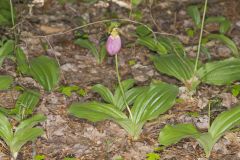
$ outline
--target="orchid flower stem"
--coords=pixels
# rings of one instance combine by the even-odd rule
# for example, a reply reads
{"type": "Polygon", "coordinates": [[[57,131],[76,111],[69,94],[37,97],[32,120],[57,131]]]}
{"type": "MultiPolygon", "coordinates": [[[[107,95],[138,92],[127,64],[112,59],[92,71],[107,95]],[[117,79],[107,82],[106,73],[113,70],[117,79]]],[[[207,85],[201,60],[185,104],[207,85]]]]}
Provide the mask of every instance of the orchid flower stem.
{"type": "Polygon", "coordinates": [[[130,108],[127,103],[126,98],[126,96],[123,89],[121,82],[121,78],[119,73],[118,62],[118,57],[116,53],[115,56],[115,61],[116,69],[117,77],[119,85],[119,87],[121,91],[123,99],[124,102],[129,113],[130,118],[132,119],[133,118],[132,115],[130,108]]]}
{"type": "Polygon", "coordinates": [[[13,27],[15,26],[14,15],[13,9],[13,5],[12,0],[8,1],[10,2],[11,16],[12,23],[13,27]]]}
{"type": "Polygon", "coordinates": [[[194,68],[194,75],[195,75],[197,70],[199,58],[200,54],[201,46],[202,39],[204,27],[204,25],[206,13],[208,0],[205,0],[204,8],[202,20],[201,27],[200,35],[199,40],[197,51],[197,55],[194,68]]]}
{"type": "Polygon", "coordinates": [[[210,128],[211,124],[211,102],[209,102],[208,107],[208,116],[209,120],[208,125],[208,130],[210,128]]]}

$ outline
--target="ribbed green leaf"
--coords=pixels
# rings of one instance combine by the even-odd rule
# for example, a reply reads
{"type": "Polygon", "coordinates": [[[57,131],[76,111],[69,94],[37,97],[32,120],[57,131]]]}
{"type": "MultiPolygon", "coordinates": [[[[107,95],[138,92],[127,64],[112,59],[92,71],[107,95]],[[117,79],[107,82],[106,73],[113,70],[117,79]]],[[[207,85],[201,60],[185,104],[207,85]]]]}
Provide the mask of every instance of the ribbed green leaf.
{"type": "Polygon", "coordinates": [[[17,67],[19,71],[23,74],[28,74],[29,68],[28,62],[26,56],[24,52],[21,48],[18,47],[16,50],[16,55],[17,67]]]}
{"type": "Polygon", "coordinates": [[[40,99],[40,93],[32,90],[25,90],[24,93],[19,96],[14,109],[10,112],[13,114],[16,114],[20,120],[24,119],[27,115],[32,114],[32,113],[34,110],[40,99]]]}
{"type": "Polygon", "coordinates": [[[220,33],[224,34],[229,30],[231,26],[231,22],[224,17],[222,16],[218,16],[216,17],[208,17],[205,22],[206,24],[209,23],[219,23],[220,27],[219,29],[220,33]]]}
{"type": "Polygon", "coordinates": [[[5,75],[0,75],[0,90],[5,90],[9,89],[13,82],[13,78],[11,76],[5,75]]]}
{"type": "Polygon", "coordinates": [[[178,94],[178,89],[176,86],[165,83],[161,83],[159,84],[151,85],[149,89],[139,96],[136,99],[132,108],[133,120],[136,123],[146,122],[147,120],[151,120],[156,118],[161,114],[162,114],[172,107],[178,94]]]}
{"type": "Polygon", "coordinates": [[[69,110],[70,114],[71,114],[79,118],[81,118],[89,120],[93,122],[101,121],[104,120],[108,119],[116,121],[118,120],[127,119],[127,116],[120,111],[115,107],[113,105],[96,102],[90,102],[88,103],[75,103],[70,106],[69,110]]]}
{"type": "Polygon", "coordinates": [[[137,41],[138,44],[145,46],[149,49],[158,53],[161,55],[163,54],[167,54],[167,50],[163,44],[159,41],[158,41],[153,38],[149,36],[145,37],[139,37],[137,41]]]}
{"type": "Polygon", "coordinates": [[[209,133],[212,135],[213,139],[217,139],[221,137],[225,132],[231,129],[235,126],[240,124],[240,105],[222,113],[218,116],[217,117],[213,122],[209,130],[209,133]]]}
{"type": "Polygon", "coordinates": [[[208,156],[209,158],[212,149],[214,145],[216,142],[217,141],[214,141],[211,135],[211,133],[210,135],[208,131],[207,133],[203,133],[198,137],[196,138],[202,148],[203,148],[207,158],[208,156]]]}
{"type": "Polygon", "coordinates": [[[94,57],[98,58],[99,60],[99,55],[98,51],[96,47],[92,42],[87,39],[80,38],[76,40],[75,39],[74,43],[82,47],[90,50],[94,57]]]}
{"type": "Polygon", "coordinates": [[[167,55],[157,56],[153,56],[152,58],[152,62],[153,61],[156,68],[156,69],[162,73],[172,76],[183,82],[184,82],[192,78],[194,70],[194,63],[190,59],[186,57],[178,56],[171,54],[167,55]]]}
{"type": "Polygon", "coordinates": [[[225,44],[232,52],[234,56],[239,57],[240,55],[238,51],[238,49],[236,45],[231,39],[224,35],[220,34],[210,34],[206,36],[207,39],[212,40],[218,40],[225,44]]]}
{"type": "Polygon", "coordinates": [[[37,127],[35,128],[27,128],[23,130],[22,130],[16,134],[15,135],[12,141],[11,142],[10,148],[12,155],[16,158],[18,152],[20,151],[21,147],[29,141],[33,141],[34,140],[38,137],[42,135],[44,132],[45,131],[41,128],[37,128],[37,127]]]}
{"type": "Polygon", "coordinates": [[[191,16],[195,24],[199,29],[201,25],[201,18],[200,13],[197,6],[190,6],[187,8],[187,12],[189,16],[191,16]]]}
{"type": "Polygon", "coordinates": [[[219,85],[223,85],[228,84],[234,81],[239,80],[240,80],[240,59],[236,58],[230,58],[225,60],[212,62],[207,63],[201,67],[198,71],[198,75],[202,82],[210,84],[219,85]]]}
{"type": "MultiPolygon", "coordinates": [[[[127,91],[134,86],[135,80],[133,79],[128,79],[123,81],[121,83],[124,93],[125,92],[127,91]]],[[[118,102],[122,96],[122,92],[121,91],[120,86],[117,86],[117,87],[114,93],[114,100],[116,103],[120,103],[118,102]]]]}
{"type": "Polygon", "coordinates": [[[111,104],[115,104],[114,99],[114,98],[111,91],[106,87],[100,84],[98,84],[92,87],[93,92],[94,91],[101,95],[102,98],[107,102],[111,104]]]}
{"type": "Polygon", "coordinates": [[[41,56],[36,58],[35,58],[30,61],[30,75],[42,85],[45,90],[50,91],[56,86],[59,80],[60,73],[60,69],[56,61],[56,60],[53,59],[46,56],[41,56]]]}
{"type": "Polygon", "coordinates": [[[7,117],[3,114],[0,111],[0,138],[2,138],[7,144],[8,145],[9,145],[13,137],[13,133],[12,126],[9,122],[7,117]]]}
{"type": "Polygon", "coordinates": [[[222,16],[217,16],[213,17],[210,17],[206,18],[205,23],[205,24],[212,23],[220,23],[226,20],[226,18],[222,16]]]}
{"type": "Polygon", "coordinates": [[[0,49],[0,68],[1,66],[3,62],[3,61],[7,55],[9,55],[12,51],[13,53],[14,47],[14,41],[12,40],[8,40],[0,49]]]}
{"type": "Polygon", "coordinates": [[[174,126],[169,125],[165,125],[165,126],[161,131],[158,139],[160,144],[163,145],[168,146],[176,143],[180,141],[181,139],[189,137],[198,137],[200,136],[200,132],[196,129],[196,127],[191,124],[178,124],[176,125],[172,125],[174,126]]]}
{"type": "Polygon", "coordinates": [[[158,38],[159,43],[161,43],[166,49],[169,54],[173,53],[173,54],[177,55],[181,55],[181,56],[185,55],[185,51],[184,47],[180,41],[176,38],[175,37],[171,37],[161,36],[162,37],[158,38]]]}
{"type": "Polygon", "coordinates": [[[138,25],[136,29],[136,33],[139,37],[143,37],[150,36],[151,32],[152,33],[147,27],[143,25],[139,25],[139,27],[138,25]]]}
{"type": "Polygon", "coordinates": [[[100,45],[99,58],[98,59],[99,63],[102,63],[104,60],[107,54],[106,45],[106,43],[101,43],[100,45]]]}
{"type": "Polygon", "coordinates": [[[21,131],[27,128],[31,128],[38,124],[39,123],[44,121],[45,119],[46,121],[46,117],[45,116],[41,114],[36,114],[38,115],[35,115],[27,119],[22,121],[15,130],[15,134],[18,134],[18,132],[23,132],[21,131]]]}
{"type": "MultiPolygon", "coordinates": [[[[135,87],[137,88],[133,88],[127,91],[126,91],[125,95],[126,97],[126,101],[128,105],[132,105],[134,101],[135,101],[138,96],[146,91],[148,87],[135,87]]],[[[122,110],[126,109],[126,105],[124,103],[123,96],[121,96],[118,100],[116,104],[116,106],[117,106],[119,110],[124,111],[122,110]]]]}

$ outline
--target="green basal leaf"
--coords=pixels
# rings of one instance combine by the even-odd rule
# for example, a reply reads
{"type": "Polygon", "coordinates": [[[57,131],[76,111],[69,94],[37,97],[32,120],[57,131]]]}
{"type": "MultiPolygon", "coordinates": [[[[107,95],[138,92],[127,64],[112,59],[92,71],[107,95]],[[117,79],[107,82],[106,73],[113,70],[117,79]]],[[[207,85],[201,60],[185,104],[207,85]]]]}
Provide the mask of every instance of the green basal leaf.
{"type": "Polygon", "coordinates": [[[139,37],[143,37],[150,36],[152,32],[145,26],[143,25],[139,25],[136,29],[136,33],[139,37]]]}
{"type": "Polygon", "coordinates": [[[215,17],[210,17],[206,18],[205,23],[205,24],[212,23],[221,23],[226,20],[226,18],[222,16],[213,16],[215,17]]]}
{"type": "Polygon", "coordinates": [[[240,80],[240,69],[239,71],[240,65],[240,59],[236,58],[230,58],[225,60],[212,62],[207,63],[200,68],[197,72],[198,75],[201,81],[205,83],[217,85],[224,85],[232,83],[233,81],[240,80]]]}
{"type": "Polygon", "coordinates": [[[5,141],[7,145],[9,145],[13,137],[13,131],[12,126],[9,121],[7,117],[2,113],[0,111],[0,138],[4,140],[5,141]]]}
{"type": "Polygon", "coordinates": [[[203,133],[198,137],[196,138],[202,148],[203,148],[207,158],[208,156],[209,158],[212,149],[214,145],[216,142],[217,141],[214,141],[211,135],[211,133],[210,135],[207,131],[207,133],[203,133]]]}
{"type": "MultiPolygon", "coordinates": [[[[121,84],[123,88],[124,93],[125,92],[134,86],[135,80],[133,79],[128,79],[123,81],[122,80],[121,84]]],[[[118,85],[114,93],[114,100],[117,104],[118,102],[116,101],[120,101],[119,100],[122,96],[121,90],[119,86],[118,85]]]]}
{"type": "Polygon", "coordinates": [[[45,116],[41,114],[36,114],[38,115],[35,115],[29,118],[24,120],[17,126],[15,130],[15,134],[17,134],[28,128],[32,128],[33,127],[39,123],[45,121],[46,119],[46,117],[45,116]]]}
{"type": "MultiPolygon", "coordinates": [[[[137,97],[148,89],[148,87],[136,87],[131,89],[127,91],[126,91],[125,95],[126,97],[126,101],[128,105],[132,105],[134,101],[135,101],[137,97]]],[[[118,100],[117,100],[115,105],[122,111],[125,109],[126,109],[126,105],[124,104],[124,100],[122,95],[121,98],[120,96],[118,100]]]]}
{"type": "Polygon", "coordinates": [[[156,69],[162,73],[172,76],[176,78],[184,83],[188,80],[192,78],[193,76],[194,69],[194,65],[193,61],[186,57],[173,55],[174,54],[170,54],[168,55],[156,56],[152,56],[151,58],[155,65],[156,69]]]}
{"type": "Polygon", "coordinates": [[[140,37],[137,39],[137,43],[141,45],[145,46],[149,49],[153,51],[156,51],[156,42],[154,38],[148,36],[146,37],[140,37]]]}
{"type": "Polygon", "coordinates": [[[147,36],[148,37],[139,37],[137,41],[138,44],[145,46],[149,49],[158,53],[161,55],[163,54],[167,54],[167,50],[164,45],[160,42],[151,37],[147,36]]]}
{"type": "Polygon", "coordinates": [[[16,159],[19,151],[20,151],[21,147],[29,141],[31,141],[35,139],[39,136],[43,134],[44,132],[42,128],[33,128],[34,126],[40,122],[44,121],[46,118],[45,116],[41,115],[36,115],[30,118],[23,121],[16,127],[15,132],[13,132],[13,127],[10,123],[7,117],[1,113],[0,114],[0,135],[1,139],[3,139],[10,149],[10,150],[12,157],[16,159]]]}
{"type": "MultiPolygon", "coordinates": [[[[119,85],[116,89],[114,96],[113,95],[111,91],[106,87],[100,84],[98,84],[94,86],[91,89],[101,95],[104,101],[113,105],[121,111],[123,111],[126,107],[125,103],[124,102],[123,96],[122,94],[119,85]]],[[[147,88],[145,87],[138,87],[132,88],[134,84],[134,80],[133,79],[129,79],[122,82],[123,89],[125,93],[126,99],[127,104],[130,105],[135,101],[136,97],[142,93],[147,88]]]]}
{"type": "Polygon", "coordinates": [[[181,139],[189,137],[196,137],[200,136],[200,132],[196,129],[196,127],[191,124],[179,124],[175,125],[172,126],[170,125],[165,125],[165,126],[161,131],[158,139],[160,144],[166,146],[167,146],[178,143],[181,139]]]}
{"type": "Polygon", "coordinates": [[[240,107],[239,105],[227,111],[223,112],[219,115],[217,117],[213,122],[210,127],[208,131],[209,132],[201,133],[191,124],[180,124],[172,126],[168,125],[165,126],[161,131],[159,136],[159,140],[160,144],[167,146],[176,143],[182,139],[182,138],[191,137],[196,139],[204,150],[207,158],[208,156],[209,158],[212,149],[216,142],[228,131],[234,127],[240,124],[240,107]]]}
{"type": "Polygon", "coordinates": [[[105,45],[107,44],[103,43],[100,45],[99,59],[99,63],[102,63],[106,57],[107,53],[106,46],[105,45]]]}
{"type": "Polygon", "coordinates": [[[169,54],[175,53],[174,54],[179,56],[182,55],[186,55],[184,46],[182,44],[177,38],[173,37],[168,37],[162,36],[158,38],[159,43],[161,43],[166,49],[169,54]]]}
{"type": "Polygon", "coordinates": [[[236,45],[231,39],[224,35],[220,34],[210,34],[205,37],[209,40],[218,40],[225,44],[232,52],[234,56],[239,57],[239,54],[238,49],[236,45]]]}
{"type": "Polygon", "coordinates": [[[93,55],[93,56],[97,58],[99,63],[100,63],[99,58],[99,54],[97,48],[94,43],[89,40],[90,39],[79,38],[78,39],[74,41],[74,43],[82,47],[90,50],[93,55]]]}
{"type": "Polygon", "coordinates": [[[9,89],[13,82],[13,78],[11,76],[5,75],[0,75],[0,90],[5,90],[9,89]]]}
{"type": "Polygon", "coordinates": [[[225,20],[227,21],[224,21],[221,23],[220,24],[219,32],[223,34],[224,34],[229,31],[229,30],[231,27],[231,22],[229,20],[225,20]]]}
{"type": "Polygon", "coordinates": [[[231,22],[224,17],[223,16],[220,16],[216,17],[211,17],[207,18],[205,22],[206,24],[209,23],[219,23],[220,27],[219,29],[220,33],[224,34],[229,30],[231,26],[231,22]]]}
{"type": "Polygon", "coordinates": [[[133,117],[133,122],[137,124],[146,122],[147,120],[151,120],[156,118],[161,114],[165,113],[166,111],[172,107],[175,102],[176,98],[178,94],[178,89],[176,86],[165,83],[158,83],[160,84],[155,84],[150,86],[148,90],[138,96],[133,105],[132,109],[131,109],[133,117]]]}
{"type": "Polygon", "coordinates": [[[14,47],[14,41],[12,40],[8,40],[0,49],[0,67],[1,67],[3,62],[7,55],[9,55],[12,51],[13,53],[14,47]]]}
{"type": "Polygon", "coordinates": [[[18,134],[14,134],[14,137],[11,142],[10,148],[11,152],[15,159],[17,156],[17,154],[20,150],[23,145],[25,145],[28,141],[32,141],[36,139],[37,137],[41,136],[44,132],[45,131],[41,128],[27,128],[23,130],[22,131],[17,133],[18,134]]]}
{"type": "Polygon", "coordinates": [[[101,96],[103,99],[105,101],[111,104],[115,104],[115,102],[112,92],[106,87],[100,84],[98,84],[92,87],[93,92],[94,91],[101,95],[101,96]]]}
{"type": "Polygon", "coordinates": [[[79,118],[83,118],[91,121],[94,122],[100,121],[108,119],[116,121],[119,120],[123,119],[127,119],[128,117],[112,105],[103,103],[95,102],[90,102],[88,103],[75,103],[71,105],[69,109],[69,113],[79,118]]]}
{"type": "Polygon", "coordinates": [[[187,9],[187,11],[188,15],[192,18],[196,26],[199,28],[201,27],[201,18],[199,10],[197,6],[189,6],[187,9]]]}
{"type": "Polygon", "coordinates": [[[54,89],[54,88],[58,83],[60,76],[60,69],[58,64],[55,59],[50,58],[46,56],[42,56],[35,58],[30,61],[30,75],[42,85],[45,90],[50,91],[54,89]]]}
{"type": "Polygon", "coordinates": [[[23,74],[28,74],[29,68],[28,61],[24,52],[21,48],[18,47],[16,50],[16,55],[17,67],[19,71],[23,74]]]}
{"type": "Polygon", "coordinates": [[[231,90],[233,96],[237,97],[240,93],[240,85],[238,84],[237,84],[233,86],[231,90]]]}
{"type": "Polygon", "coordinates": [[[134,84],[134,80],[129,79],[122,82],[123,89],[126,97],[126,101],[128,105],[133,105],[131,112],[133,116],[126,116],[123,112],[126,108],[119,86],[116,90],[114,95],[114,97],[109,89],[99,84],[94,86],[93,90],[100,94],[106,102],[111,103],[109,104],[97,102],[79,103],[75,103],[70,106],[69,113],[79,118],[83,118],[95,122],[100,121],[108,119],[113,121],[117,123],[125,129],[133,138],[133,139],[137,139],[141,133],[143,126],[147,120],[151,120],[157,117],[161,114],[168,110],[172,106],[175,101],[178,91],[177,87],[170,85],[164,83],[151,85],[150,87],[140,87],[132,88],[134,84]]]}
{"type": "Polygon", "coordinates": [[[40,93],[36,91],[30,90],[25,90],[24,93],[19,96],[14,109],[12,110],[10,114],[16,114],[19,119],[22,120],[27,116],[33,113],[34,110],[40,99],[40,93]]]}
{"type": "Polygon", "coordinates": [[[217,117],[212,123],[211,128],[210,126],[209,132],[215,141],[216,141],[227,131],[228,131],[237,125],[239,125],[240,123],[240,107],[239,105],[227,111],[223,112],[218,116],[217,117]]]}

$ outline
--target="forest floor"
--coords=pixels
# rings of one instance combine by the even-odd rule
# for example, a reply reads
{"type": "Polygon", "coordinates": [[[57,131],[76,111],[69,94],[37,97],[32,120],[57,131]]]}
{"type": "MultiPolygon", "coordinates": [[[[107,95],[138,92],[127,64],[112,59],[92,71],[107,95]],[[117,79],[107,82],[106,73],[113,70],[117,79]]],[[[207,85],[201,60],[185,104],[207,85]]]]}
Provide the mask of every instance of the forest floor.
{"type": "MultiPolygon", "coordinates": [[[[125,160],[145,160],[147,153],[156,152],[165,160],[204,160],[204,152],[194,139],[186,139],[172,146],[158,151],[159,145],[157,140],[160,129],[166,124],[184,123],[188,122],[193,123],[202,131],[206,130],[208,126],[207,106],[209,99],[218,99],[219,103],[213,108],[213,116],[239,102],[239,98],[232,96],[230,89],[225,86],[221,87],[201,85],[196,93],[192,98],[178,103],[164,115],[157,119],[146,124],[138,141],[132,141],[124,130],[116,124],[110,121],[94,123],[70,116],[67,111],[72,102],[85,102],[91,100],[100,100],[99,96],[91,91],[91,86],[100,83],[113,89],[117,82],[114,66],[114,58],[108,56],[101,65],[96,60],[89,51],[74,44],[75,32],[53,36],[37,37],[39,36],[57,33],[79,26],[84,22],[88,23],[116,17],[121,18],[129,18],[130,10],[118,4],[101,1],[90,5],[86,3],[69,3],[62,5],[55,0],[46,3],[44,7],[34,7],[32,15],[28,15],[28,9],[20,4],[16,5],[20,13],[19,27],[21,31],[20,41],[23,48],[29,57],[40,55],[48,55],[58,59],[61,67],[61,80],[60,85],[77,85],[86,91],[86,95],[80,96],[74,93],[70,98],[56,91],[50,93],[42,92],[42,100],[36,112],[46,114],[47,120],[42,125],[45,131],[44,135],[36,140],[35,144],[29,143],[23,148],[18,160],[26,160],[31,159],[33,153],[46,156],[46,160],[61,160],[65,157],[74,157],[83,160],[113,160],[120,156],[125,160]],[[192,116],[195,111],[199,116],[192,116]]],[[[151,26],[157,32],[174,34],[181,40],[190,56],[194,57],[196,53],[196,47],[199,37],[189,38],[186,33],[186,28],[191,28],[194,24],[186,12],[186,7],[192,3],[188,1],[178,1],[158,0],[151,8],[144,3],[138,7],[143,15],[142,22],[151,26]]],[[[130,43],[134,43],[135,40],[131,33],[136,27],[134,23],[124,22],[120,28],[122,33],[123,47],[119,54],[120,64],[120,72],[123,79],[134,78],[138,85],[148,85],[153,80],[159,80],[174,84],[178,86],[184,86],[179,81],[161,74],[155,69],[149,57],[152,53],[143,46],[136,45],[128,47],[130,43]],[[134,64],[129,63],[134,60],[134,64]]],[[[236,0],[226,0],[219,2],[210,2],[207,15],[221,15],[227,17],[232,23],[232,28],[228,35],[240,46],[240,2],[236,0]]],[[[212,160],[240,160],[240,131],[235,131],[227,134],[216,143],[210,158],[212,160]]],[[[98,24],[81,29],[87,32],[92,40],[97,42],[106,32],[104,24],[98,24]]],[[[19,93],[15,91],[0,92],[0,101],[2,106],[13,107],[19,93]]],[[[213,58],[220,59],[232,56],[230,50],[223,45],[209,46],[213,58]]],[[[38,87],[32,78],[16,77],[17,84],[24,84],[30,87],[38,87]]],[[[14,75],[15,65],[10,61],[6,61],[1,71],[14,75]]],[[[204,29],[209,32],[216,31],[216,26],[210,25],[204,29]]],[[[6,159],[8,153],[5,149],[0,155],[0,159],[6,159]]],[[[200,59],[205,60],[207,55],[202,55],[200,59]]]]}

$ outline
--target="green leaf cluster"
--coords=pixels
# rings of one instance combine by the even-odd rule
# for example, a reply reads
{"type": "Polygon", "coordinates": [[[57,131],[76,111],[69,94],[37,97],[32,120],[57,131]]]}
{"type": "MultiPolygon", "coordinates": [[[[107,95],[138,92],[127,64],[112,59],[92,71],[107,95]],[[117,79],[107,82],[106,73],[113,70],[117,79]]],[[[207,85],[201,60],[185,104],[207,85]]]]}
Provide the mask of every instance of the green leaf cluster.
{"type": "Polygon", "coordinates": [[[79,38],[74,41],[74,43],[80,46],[80,47],[88,49],[97,60],[97,61],[99,64],[102,63],[105,58],[107,53],[106,49],[105,44],[106,43],[102,42],[98,45],[100,46],[98,48],[96,44],[95,44],[89,40],[88,36],[84,35],[85,36],[80,36],[79,38]]]}
{"type": "Polygon", "coordinates": [[[179,40],[177,38],[173,37],[166,37],[162,36],[158,37],[152,35],[152,31],[148,28],[145,26],[141,25],[136,28],[137,43],[146,47],[150,50],[157,53],[161,55],[172,53],[183,55],[185,55],[185,50],[183,46],[179,40]]]}
{"type": "MultiPolygon", "coordinates": [[[[205,23],[206,24],[215,23],[219,24],[219,33],[211,34],[207,34],[207,35],[203,37],[202,47],[201,51],[206,54],[210,55],[209,52],[205,46],[206,43],[210,40],[216,40],[221,42],[227,46],[232,52],[232,53],[235,57],[239,57],[240,55],[237,47],[233,40],[232,40],[227,36],[223,34],[225,34],[229,31],[231,27],[231,23],[229,20],[222,16],[216,16],[214,17],[210,17],[206,18],[205,23]]],[[[192,36],[197,30],[201,28],[201,18],[200,14],[199,7],[195,5],[191,6],[189,6],[187,10],[188,15],[192,18],[196,26],[197,27],[193,30],[188,29],[188,34],[192,36]],[[190,31],[192,32],[189,32],[190,31]]]]}
{"type": "Polygon", "coordinates": [[[170,125],[166,125],[161,131],[159,135],[159,142],[161,145],[168,146],[172,144],[174,144],[180,141],[181,139],[190,137],[196,139],[200,145],[204,149],[206,156],[206,157],[210,157],[211,151],[215,143],[228,131],[236,126],[240,124],[240,106],[237,106],[227,111],[223,112],[219,115],[217,117],[212,123],[210,127],[207,132],[202,133],[196,129],[196,127],[191,124],[184,124],[170,125]]]}
{"type": "Polygon", "coordinates": [[[36,91],[32,90],[26,89],[18,98],[14,108],[12,109],[10,109],[0,108],[0,111],[8,115],[13,116],[16,120],[21,121],[25,119],[30,115],[32,115],[34,110],[39,102],[40,98],[40,93],[36,91]]]}
{"type": "Polygon", "coordinates": [[[224,60],[209,62],[205,64],[200,64],[195,74],[194,71],[194,61],[191,59],[185,56],[177,56],[173,54],[168,54],[170,55],[152,56],[152,61],[153,61],[156,68],[160,72],[176,78],[185,84],[185,86],[189,88],[189,90],[195,90],[196,88],[201,82],[204,83],[216,85],[226,85],[231,83],[237,80],[240,80],[240,59],[236,58],[229,58],[224,60]]]}
{"type": "Polygon", "coordinates": [[[29,141],[33,141],[34,140],[38,137],[42,135],[44,132],[42,128],[38,127],[33,127],[36,125],[40,122],[42,122],[45,120],[45,116],[39,114],[34,116],[19,123],[19,124],[14,130],[14,128],[10,123],[8,119],[4,114],[0,113],[0,137],[6,144],[9,148],[12,156],[15,160],[16,159],[20,150],[24,144],[25,144],[29,141]]]}
{"type": "Polygon", "coordinates": [[[159,115],[164,113],[173,106],[175,100],[178,93],[178,89],[176,86],[167,84],[166,83],[152,84],[150,86],[142,87],[133,87],[135,80],[129,79],[122,82],[123,89],[125,93],[126,97],[126,102],[131,108],[132,117],[128,116],[124,113],[126,106],[124,103],[123,95],[121,93],[120,87],[118,86],[113,94],[108,88],[100,84],[95,85],[92,89],[99,94],[100,94],[105,103],[101,102],[97,102],[75,103],[70,106],[69,113],[77,117],[86,119],[95,122],[106,120],[111,120],[117,123],[127,131],[134,139],[138,139],[141,133],[143,125],[149,120],[152,120],[158,117],[159,115]]]}

